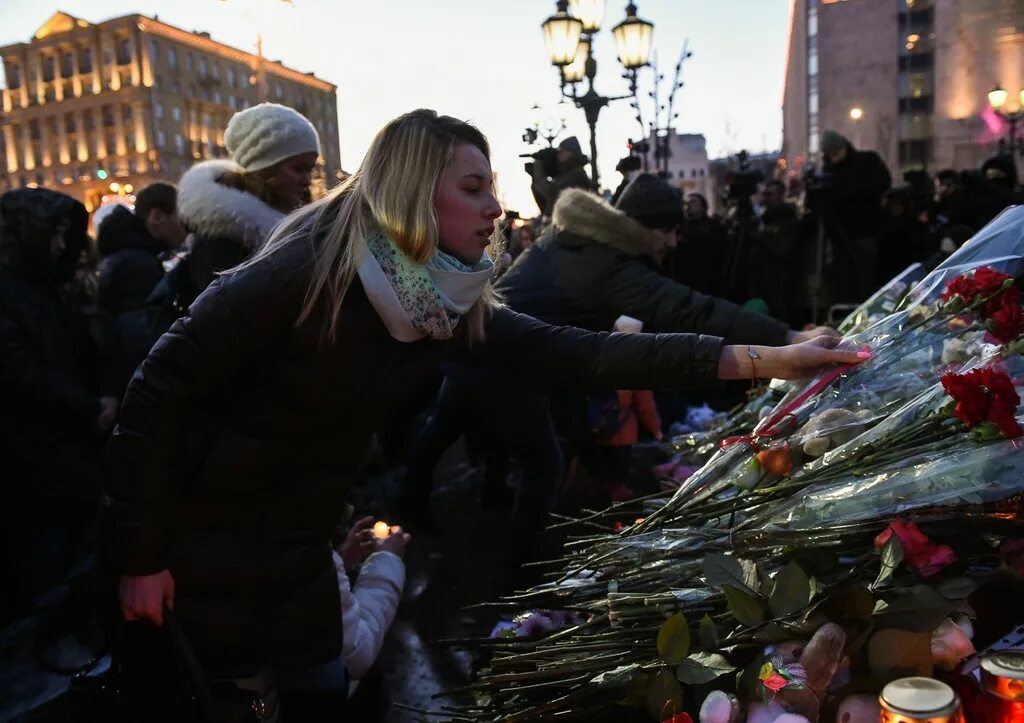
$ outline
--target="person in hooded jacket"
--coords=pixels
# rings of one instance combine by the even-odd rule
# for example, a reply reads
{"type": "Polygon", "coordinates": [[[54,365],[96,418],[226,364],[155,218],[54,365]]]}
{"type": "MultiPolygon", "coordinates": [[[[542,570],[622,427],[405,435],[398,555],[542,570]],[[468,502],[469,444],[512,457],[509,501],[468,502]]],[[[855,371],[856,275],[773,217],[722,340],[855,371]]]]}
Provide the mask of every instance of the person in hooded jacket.
{"type": "Polygon", "coordinates": [[[157,343],[131,381],[110,445],[103,515],[104,561],[120,579],[119,599],[125,619],[164,624],[163,606],[171,607],[207,673],[228,676],[263,697],[272,686],[280,695],[280,711],[266,711],[265,720],[334,720],[346,688],[342,643],[341,603],[330,541],[348,489],[367,457],[371,438],[384,416],[442,362],[467,354],[496,366],[518,365],[521,371],[558,384],[614,388],[699,385],[753,375],[753,351],[758,375],[802,377],[834,363],[856,363],[858,356],[829,348],[826,340],[781,349],[729,346],[718,338],[685,334],[612,335],[551,326],[498,305],[488,285],[493,266],[488,254],[502,210],[496,199],[486,138],[468,123],[420,109],[389,122],[372,141],[360,169],[329,195],[290,215],[251,260],[215,280],[157,343]]]}
{"type": "Polygon", "coordinates": [[[203,161],[190,168],[178,182],[178,211],[181,222],[189,233],[190,252],[186,261],[169,274],[170,296],[177,295],[176,307],[183,311],[211,283],[218,273],[235,266],[252,256],[276,225],[290,212],[309,202],[312,173],[320,153],[319,137],[313,125],[294,109],[274,103],[261,103],[232,115],[224,134],[224,142],[231,159],[203,161]]]}
{"type": "Polygon", "coordinates": [[[104,386],[97,349],[83,319],[69,299],[68,284],[87,245],[87,213],[83,205],[66,195],[45,189],[20,189],[0,195],[0,398],[0,462],[3,466],[5,520],[3,527],[4,604],[3,621],[26,610],[37,597],[59,582],[81,551],[84,531],[94,516],[98,492],[98,467],[104,434],[113,426],[118,401],[104,386]]]}
{"type": "Polygon", "coordinates": [[[185,233],[177,214],[177,189],[171,184],[156,181],[137,193],[134,212],[118,204],[98,226],[97,246],[101,257],[96,303],[113,319],[112,352],[121,391],[125,388],[133,371],[149,351],[155,339],[146,310],[146,300],[164,277],[164,268],[160,256],[184,243],[185,233]]]}

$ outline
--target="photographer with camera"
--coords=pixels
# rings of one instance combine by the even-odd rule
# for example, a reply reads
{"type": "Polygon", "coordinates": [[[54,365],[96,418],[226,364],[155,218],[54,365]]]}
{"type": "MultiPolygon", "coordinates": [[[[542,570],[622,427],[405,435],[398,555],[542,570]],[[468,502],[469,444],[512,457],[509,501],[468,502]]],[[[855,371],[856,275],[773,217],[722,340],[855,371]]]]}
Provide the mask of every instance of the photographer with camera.
{"type": "Polygon", "coordinates": [[[572,136],[565,139],[555,148],[544,148],[530,155],[534,160],[525,164],[525,170],[532,178],[531,190],[542,216],[549,217],[560,194],[567,188],[590,188],[591,182],[584,168],[588,161],[576,137],[572,136]]]}

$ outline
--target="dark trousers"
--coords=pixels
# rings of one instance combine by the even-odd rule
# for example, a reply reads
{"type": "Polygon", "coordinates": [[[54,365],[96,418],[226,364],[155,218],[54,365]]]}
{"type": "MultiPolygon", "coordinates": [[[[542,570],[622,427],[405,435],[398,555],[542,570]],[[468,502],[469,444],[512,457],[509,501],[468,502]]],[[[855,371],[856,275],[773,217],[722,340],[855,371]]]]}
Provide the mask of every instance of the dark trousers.
{"type": "MultiPolygon", "coordinates": [[[[503,469],[502,454],[516,459],[522,471],[522,481],[516,498],[512,521],[513,553],[519,560],[530,556],[535,536],[544,528],[558,495],[564,464],[551,416],[551,404],[548,396],[525,381],[513,378],[493,370],[467,365],[448,366],[435,409],[418,439],[413,443],[408,464],[408,497],[413,504],[427,504],[432,487],[434,469],[443,453],[465,433],[471,433],[485,450],[484,459],[497,457],[499,471],[503,469]]],[[[488,484],[504,484],[503,476],[500,481],[491,479],[488,484]]]]}

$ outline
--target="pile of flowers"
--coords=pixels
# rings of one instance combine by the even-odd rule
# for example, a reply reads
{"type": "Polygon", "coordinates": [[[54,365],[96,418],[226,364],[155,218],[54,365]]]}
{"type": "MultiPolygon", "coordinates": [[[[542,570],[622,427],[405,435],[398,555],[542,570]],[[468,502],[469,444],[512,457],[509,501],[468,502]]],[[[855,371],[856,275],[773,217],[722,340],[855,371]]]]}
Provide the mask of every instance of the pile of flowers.
{"type": "Polygon", "coordinates": [[[1015,277],[1024,265],[1024,208],[1007,211],[908,292],[892,313],[864,326],[846,325],[848,348],[870,347],[873,356],[861,366],[835,369],[807,383],[775,385],[739,409],[714,430],[675,440],[676,464],[700,464],[669,497],[616,506],[575,521],[587,534],[572,538],[548,583],[488,605],[510,616],[525,609],[570,611],[563,627],[472,642],[490,649],[490,663],[470,686],[476,704],[445,711],[455,720],[651,720],[655,721],[824,720],[838,711],[864,716],[884,682],[911,673],[927,675],[956,666],[975,649],[971,639],[986,590],[1019,578],[1024,564],[1024,419],[1020,396],[1024,381],[1024,314],[1015,277]]]}

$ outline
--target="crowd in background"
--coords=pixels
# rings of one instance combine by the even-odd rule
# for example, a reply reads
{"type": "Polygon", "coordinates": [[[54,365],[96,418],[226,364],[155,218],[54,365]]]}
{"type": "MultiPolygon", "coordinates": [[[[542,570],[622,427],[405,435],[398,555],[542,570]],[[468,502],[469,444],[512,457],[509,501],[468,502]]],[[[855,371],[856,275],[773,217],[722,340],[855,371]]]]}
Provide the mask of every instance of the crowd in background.
{"type": "MultiPolygon", "coordinates": [[[[312,126],[292,109],[267,104],[238,113],[224,136],[232,160],[200,162],[174,185],[157,182],[139,191],[134,208],[117,206],[94,218],[96,242],[87,235],[88,215],[82,204],[52,189],[18,189],[0,197],[0,392],[0,435],[9,511],[3,529],[4,625],[23,615],[95,550],[95,516],[103,485],[102,454],[129,380],[154,343],[221,272],[247,260],[288,213],[306,203],[320,143],[312,126]]],[[[510,214],[504,219],[509,242],[496,289],[513,309],[550,323],[600,331],[697,331],[753,344],[779,345],[799,341],[828,323],[914,262],[933,267],[1007,206],[1024,201],[1012,158],[995,157],[976,170],[907,173],[896,186],[880,157],[829,131],[823,139],[824,164],[818,173],[789,181],[771,179],[730,190],[722,217],[710,215],[708,199],[696,192],[685,196],[660,178],[646,173],[623,185],[610,201],[589,192],[579,143],[563,142],[546,170],[539,162],[530,170],[541,216],[528,222],[510,214]]],[[[484,502],[514,505],[510,559],[515,565],[533,557],[537,533],[565,490],[579,489],[579,460],[587,460],[597,484],[582,497],[616,501],[637,494],[629,449],[643,439],[660,440],[682,413],[677,397],[620,389],[610,397],[570,395],[469,362],[448,365],[384,423],[378,434],[391,463],[408,465],[406,498],[397,502],[402,522],[429,526],[432,475],[440,454],[462,435],[487,471],[484,502]],[[519,489],[508,487],[512,469],[519,489]]],[[[347,652],[365,672],[379,648],[405,579],[401,559],[408,537],[400,533],[377,540],[363,521],[340,531],[336,562],[344,608],[347,652]]],[[[723,403],[733,396],[686,396],[686,404],[723,403]]]]}

